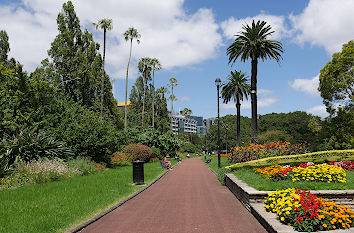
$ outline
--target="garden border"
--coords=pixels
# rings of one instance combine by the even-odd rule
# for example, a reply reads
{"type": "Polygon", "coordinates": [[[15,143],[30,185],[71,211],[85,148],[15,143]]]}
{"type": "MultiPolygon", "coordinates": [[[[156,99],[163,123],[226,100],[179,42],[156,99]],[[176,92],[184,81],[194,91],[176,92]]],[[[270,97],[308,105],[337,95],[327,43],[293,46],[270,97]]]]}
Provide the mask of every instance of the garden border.
{"type": "MultiPolygon", "coordinates": [[[[85,222],[65,232],[68,233],[76,233],[80,231],[91,224],[97,221],[114,210],[121,206],[136,196],[152,186],[155,183],[168,173],[171,170],[168,170],[162,174],[154,180],[147,186],[133,194],[127,198],[119,202],[108,209],[103,211],[97,215],[85,222]]],[[[174,168],[180,164],[178,163],[171,167],[174,168]]]]}
{"type": "MultiPolygon", "coordinates": [[[[249,186],[244,182],[238,179],[235,175],[231,173],[227,173],[225,176],[225,184],[229,189],[240,201],[256,218],[267,231],[273,233],[277,232],[278,233],[298,233],[295,231],[291,227],[281,223],[277,218],[276,214],[264,212],[263,201],[266,196],[272,191],[259,191],[249,186]]],[[[338,199],[354,199],[354,190],[311,190],[311,193],[323,198],[338,199]]],[[[326,231],[319,231],[326,233],[330,232],[339,233],[347,233],[352,232],[353,229],[336,229],[338,230],[326,231]]]]}

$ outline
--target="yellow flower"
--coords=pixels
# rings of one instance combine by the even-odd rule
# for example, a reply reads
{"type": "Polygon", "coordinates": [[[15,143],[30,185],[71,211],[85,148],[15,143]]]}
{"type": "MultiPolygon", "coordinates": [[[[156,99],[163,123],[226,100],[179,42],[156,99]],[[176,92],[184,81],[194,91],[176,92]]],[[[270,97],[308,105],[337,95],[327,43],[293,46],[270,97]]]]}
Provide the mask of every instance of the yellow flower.
{"type": "Polygon", "coordinates": [[[327,225],[325,224],[321,225],[325,228],[327,228],[327,225]]]}
{"type": "Polygon", "coordinates": [[[283,217],[282,216],[280,220],[283,221],[286,219],[283,217]]]}

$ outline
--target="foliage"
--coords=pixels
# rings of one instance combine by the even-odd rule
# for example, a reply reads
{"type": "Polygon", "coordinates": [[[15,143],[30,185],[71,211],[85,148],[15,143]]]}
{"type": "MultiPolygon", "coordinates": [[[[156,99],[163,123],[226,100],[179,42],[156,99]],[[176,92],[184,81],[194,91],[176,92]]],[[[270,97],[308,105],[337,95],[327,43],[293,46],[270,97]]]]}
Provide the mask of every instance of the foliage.
{"type": "Polygon", "coordinates": [[[152,154],[152,158],[156,158],[160,160],[164,159],[163,158],[163,154],[162,156],[160,149],[153,146],[152,148],[151,146],[152,154]]]}
{"type": "Polygon", "coordinates": [[[113,167],[124,166],[131,165],[132,160],[132,156],[129,154],[120,152],[116,152],[111,155],[111,159],[110,163],[113,167]]]}
{"type": "Polygon", "coordinates": [[[109,162],[109,157],[112,153],[121,149],[125,145],[126,141],[124,133],[122,131],[118,131],[114,122],[107,117],[102,119],[100,117],[98,112],[91,111],[77,104],[70,101],[62,101],[57,112],[61,113],[52,115],[49,122],[45,127],[45,130],[53,133],[58,138],[60,138],[72,149],[76,156],[84,157],[88,157],[97,162],[109,162]]]}
{"type": "Polygon", "coordinates": [[[58,158],[54,158],[50,159],[46,158],[42,158],[42,159],[26,162],[22,160],[18,160],[14,165],[13,171],[11,175],[5,177],[0,180],[0,188],[16,188],[23,185],[28,184],[36,184],[59,180],[66,179],[70,178],[74,176],[91,174],[97,171],[98,169],[92,161],[86,158],[82,158],[72,159],[66,162],[58,158]]]}
{"type": "Polygon", "coordinates": [[[256,144],[251,144],[248,146],[237,147],[231,148],[231,154],[229,158],[229,162],[245,162],[261,158],[268,157],[280,156],[292,154],[302,154],[308,151],[307,148],[308,147],[306,143],[294,145],[288,142],[283,142],[277,141],[279,142],[274,142],[267,144],[262,144],[264,145],[259,144],[255,145],[256,144]]]}
{"type": "Polygon", "coordinates": [[[72,151],[62,142],[57,140],[56,138],[48,134],[42,132],[38,132],[32,129],[28,128],[24,128],[17,134],[12,136],[6,135],[2,140],[0,144],[0,159],[4,162],[3,169],[5,170],[11,166],[14,162],[18,160],[22,160],[25,162],[45,157],[52,158],[66,158],[73,155],[72,151]]]}
{"type": "Polygon", "coordinates": [[[136,127],[134,128],[128,128],[127,133],[128,143],[142,144],[150,147],[154,147],[159,149],[162,157],[169,155],[173,156],[180,147],[182,143],[179,139],[175,137],[171,131],[169,131],[162,133],[159,131],[152,128],[146,128],[136,127]]]}
{"type": "Polygon", "coordinates": [[[185,153],[183,152],[193,153],[200,152],[200,149],[195,145],[189,142],[184,142],[186,143],[183,143],[179,150],[180,152],[185,153]]]}
{"type": "Polygon", "coordinates": [[[139,144],[128,144],[124,149],[124,153],[126,153],[132,156],[132,161],[140,160],[143,161],[148,162],[151,157],[152,153],[151,149],[148,146],[139,144]]]}
{"type": "Polygon", "coordinates": [[[335,53],[332,56],[332,60],[325,65],[321,70],[319,78],[320,81],[318,90],[320,91],[323,101],[327,108],[327,110],[330,114],[334,114],[339,103],[343,107],[353,106],[353,101],[354,71],[354,41],[352,40],[345,44],[344,44],[341,52],[335,53]]]}
{"type": "Polygon", "coordinates": [[[269,193],[264,202],[265,207],[265,211],[277,214],[279,216],[279,220],[283,223],[293,226],[296,231],[306,231],[310,232],[322,230],[332,230],[338,228],[346,229],[354,226],[354,212],[346,206],[341,206],[337,205],[333,202],[327,201],[312,194],[304,190],[296,190],[292,187],[287,189],[269,193]]]}
{"type": "Polygon", "coordinates": [[[269,130],[262,133],[259,136],[259,143],[262,144],[267,144],[276,141],[288,141],[292,139],[292,137],[284,132],[279,130],[269,130]]]}
{"type": "Polygon", "coordinates": [[[0,63],[5,62],[3,63],[7,63],[8,57],[8,53],[10,50],[9,39],[7,34],[6,31],[2,30],[0,32],[0,63]]]}
{"type": "Polygon", "coordinates": [[[296,164],[308,162],[322,163],[332,161],[337,161],[354,160],[354,150],[335,150],[331,151],[322,151],[303,154],[295,155],[291,155],[272,157],[265,158],[246,162],[242,163],[237,163],[229,166],[226,168],[233,170],[243,167],[254,167],[269,166],[275,164],[283,165],[290,164],[296,164]]]}

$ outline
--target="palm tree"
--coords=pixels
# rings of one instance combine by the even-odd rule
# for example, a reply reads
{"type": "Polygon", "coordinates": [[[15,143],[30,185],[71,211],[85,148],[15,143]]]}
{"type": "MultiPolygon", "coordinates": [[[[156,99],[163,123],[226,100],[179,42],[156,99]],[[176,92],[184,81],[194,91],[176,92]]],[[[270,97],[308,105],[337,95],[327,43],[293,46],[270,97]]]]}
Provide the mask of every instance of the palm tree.
{"type": "Polygon", "coordinates": [[[138,44],[140,43],[140,41],[139,39],[141,36],[135,28],[131,27],[123,34],[123,35],[126,41],[130,41],[130,51],[129,56],[126,73],[126,77],[125,94],[125,110],[124,127],[125,131],[127,128],[127,100],[128,82],[128,73],[130,62],[132,50],[132,45],[133,39],[136,39],[138,44]]]}
{"type": "Polygon", "coordinates": [[[100,117],[103,117],[104,98],[104,79],[105,73],[104,69],[105,61],[106,40],[106,33],[107,29],[109,31],[113,29],[112,19],[102,19],[97,22],[99,23],[93,23],[94,27],[95,25],[96,30],[99,29],[103,29],[104,33],[104,44],[103,55],[102,70],[101,89],[101,98],[100,113],[100,117]]]}
{"type": "Polygon", "coordinates": [[[187,108],[184,108],[182,111],[182,115],[185,116],[189,117],[192,113],[192,110],[187,108]]]}
{"type": "Polygon", "coordinates": [[[143,108],[142,106],[142,126],[144,126],[144,114],[145,108],[146,94],[147,80],[149,76],[150,78],[151,64],[151,58],[146,57],[140,59],[138,64],[138,68],[141,73],[143,73],[144,77],[143,83],[144,87],[143,108]]]}
{"type": "Polygon", "coordinates": [[[152,86],[153,90],[152,103],[152,126],[154,129],[154,118],[155,114],[154,109],[155,91],[154,82],[154,71],[157,70],[161,70],[162,68],[162,67],[158,59],[156,58],[152,58],[151,61],[151,68],[153,72],[153,78],[152,82],[153,82],[152,86]]]}
{"type": "Polygon", "coordinates": [[[253,19],[251,27],[247,24],[242,26],[243,31],[236,35],[235,41],[227,48],[227,54],[229,57],[229,64],[233,65],[238,58],[243,62],[244,62],[250,58],[251,60],[251,93],[252,115],[252,137],[253,143],[258,143],[258,138],[257,134],[258,130],[257,121],[257,96],[256,92],[257,88],[257,70],[258,58],[261,58],[263,62],[266,59],[274,59],[279,62],[283,50],[281,42],[274,40],[268,40],[267,37],[271,35],[275,31],[271,31],[271,25],[266,25],[266,21],[257,21],[257,24],[253,19]]]}
{"type": "Polygon", "coordinates": [[[178,86],[178,82],[173,76],[169,81],[169,82],[168,86],[171,87],[171,94],[169,98],[170,101],[171,99],[171,114],[173,114],[173,103],[176,99],[175,95],[173,93],[174,87],[178,86]]]}
{"type": "Polygon", "coordinates": [[[246,74],[241,71],[231,71],[230,75],[228,77],[228,82],[222,85],[221,95],[224,100],[224,103],[228,103],[232,98],[236,103],[237,115],[237,129],[236,142],[236,146],[240,146],[240,109],[241,105],[240,101],[244,99],[243,98],[244,96],[247,100],[247,95],[248,95],[250,91],[250,87],[247,83],[247,79],[246,74]]]}

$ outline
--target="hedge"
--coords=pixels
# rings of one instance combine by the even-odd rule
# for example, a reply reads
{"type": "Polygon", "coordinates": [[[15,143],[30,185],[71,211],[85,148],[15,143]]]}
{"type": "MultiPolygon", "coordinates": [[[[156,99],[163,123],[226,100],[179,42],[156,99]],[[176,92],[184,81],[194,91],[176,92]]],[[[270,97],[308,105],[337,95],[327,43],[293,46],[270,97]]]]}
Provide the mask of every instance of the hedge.
{"type": "Polygon", "coordinates": [[[322,151],[303,154],[272,157],[270,157],[241,163],[237,163],[226,167],[226,169],[233,170],[244,167],[257,167],[268,166],[273,164],[277,164],[281,165],[282,164],[286,165],[287,164],[291,165],[303,163],[307,162],[322,163],[333,161],[344,161],[348,160],[353,161],[354,159],[354,149],[350,150],[342,150],[322,151]]]}

